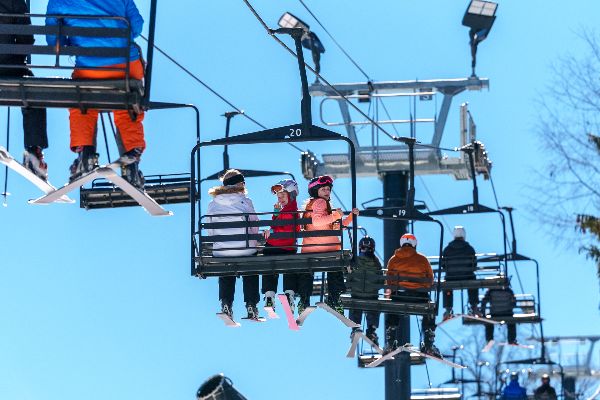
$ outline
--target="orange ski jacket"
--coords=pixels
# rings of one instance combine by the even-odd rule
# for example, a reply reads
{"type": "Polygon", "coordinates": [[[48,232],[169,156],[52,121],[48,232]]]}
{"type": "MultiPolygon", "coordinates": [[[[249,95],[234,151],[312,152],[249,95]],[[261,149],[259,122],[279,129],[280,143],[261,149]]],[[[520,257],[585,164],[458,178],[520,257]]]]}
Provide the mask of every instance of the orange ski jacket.
{"type": "Polygon", "coordinates": [[[425,256],[416,252],[416,249],[410,246],[406,246],[396,250],[394,255],[389,259],[387,266],[388,270],[386,275],[422,279],[426,282],[400,282],[393,280],[388,280],[387,285],[393,285],[400,286],[407,289],[430,288],[433,284],[433,273],[429,262],[425,256]]]}

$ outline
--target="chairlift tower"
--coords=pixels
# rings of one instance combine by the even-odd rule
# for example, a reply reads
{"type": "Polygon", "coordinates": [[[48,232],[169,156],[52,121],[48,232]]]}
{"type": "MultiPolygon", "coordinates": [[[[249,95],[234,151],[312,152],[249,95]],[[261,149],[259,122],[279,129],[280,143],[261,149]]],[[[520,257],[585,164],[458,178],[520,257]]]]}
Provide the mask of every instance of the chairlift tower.
{"type": "MultiPolygon", "coordinates": [[[[321,122],[328,127],[343,126],[356,148],[356,175],[362,177],[379,177],[383,183],[383,207],[412,207],[413,198],[408,194],[410,163],[409,145],[405,143],[382,143],[380,129],[369,120],[353,120],[348,103],[343,97],[360,102],[379,102],[385,98],[405,98],[415,104],[408,119],[375,119],[378,125],[410,127],[410,138],[417,139],[417,126],[428,125],[433,126],[433,135],[426,146],[414,146],[414,175],[429,175],[448,174],[459,180],[474,179],[468,155],[463,153],[458,157],[448,157],[439,149],[454,96],[468,90],[480,91],[489,87],[489,80],[472,76],[464,79],[425,80],[350,83],[334,84],[332,88],[317,81],[309,87],[311,97],[322,97],[319,107],[321,122]],[[441,105],[432,118],[416,118],[416,101],[430,101],[436,95],[442,95],[441,105]],[[342,118],[339,122],[327,120],[323,110],[326,102],[337,102],[342,118]],[[360,143],[357,127],[366,125],[373,128],[369,144],[360,143]]],[[[302,167],[304,178],[309,179],[321,175],[330,175],[336,177],[349,177],[350,157],[349,153],[337,153],[323,154],[320,161],[311,151],[302,155],[302,167]]],[[[386,400],[411,399],[410,357],[408,353],[400,353],[399,357],[385,363],[386,400]]],[[[398,219],[384,219],[384,256],[387,260],[394,254],[400,236],[406,232],[408,221],[398,219]]],[[[475,127],[466,103],[461,105],[460,147],[476,140],[475,127]]],[[[482,144],[475,155],[475,173],[487,174],[491,165],[482,144]]],[[[410,316],[401,316],[396,339],[398,343],[410,343],[410,316]]]]}

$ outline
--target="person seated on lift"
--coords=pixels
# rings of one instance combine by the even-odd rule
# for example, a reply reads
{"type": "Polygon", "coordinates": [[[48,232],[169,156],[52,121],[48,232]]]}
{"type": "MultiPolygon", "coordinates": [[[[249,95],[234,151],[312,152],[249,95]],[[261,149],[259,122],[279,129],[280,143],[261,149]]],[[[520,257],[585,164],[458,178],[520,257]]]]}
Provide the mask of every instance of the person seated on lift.
{"type": "MultiPolygon", "coordinates": [[[[466,232],[463,226],[455,226],[453,233],[454,239],[444,248],[442,258],[442,268],[445,272],[445,281],[455,281],[472,280],[476,279],[475,273],[476,263],[475,251],[471,245],[466,241],[466,232]]],[[[479,292],[477,288],[467,289],[469,308],[468,314],[474,316],[482,316],[478,306],[478,296],[479,292]]],[[[445,310],[442,320],[447,320],[453,317],[453,290],[446,289],[443,295],[443,306],[445,310]]]]}
{"type": "MultiPolygon", "coordinates": [[[[420,303],[430,301],[429,292],[433,284],[433,272],[430,264],[426,257],[416,251],[417,245],[417,238],[412,234],[406,233],[400,239],[400,247],[390,259],[387,265],[387,275],[388,279],[386,285],[397,287],[394,292],[388,287],[385,292],[386,297],[391,297],[392,301],[420,303]]],[[[435,334],[435,316],[427,313],[422,320],[423,341],[421,345],[421,351],[435,357],[442,358],[441,353],[434,344],[435,334]]],[[[395,314],[386,314],[386,352],[392,351],[397,347],[396,334],[399,322],[399,316],[395,314]]]]}
{"type": "MultiPolygon", "coordinates": [[[[373,238],[366,236],[359,241],[359,255],[356,260],[356,264],[346,280],[346,286],[350,291],[352,298],[367,299],[377,300],[383,281],[383,275],[382,266],[375,254],[375,242],[373,238]]],[[[377,345],[379,345],[378,338],[376,331],[379,325],[380,313],[376,311],[366,312],[367,327],[366,336],[377,345]]],[[[349,312],[349,318],[356,323],[361,324],[363,311],[359,309],[351,309],[349,312]]],[[[353,328],[351,338],[352,340],[354,332],[361,328],[353,328]]]]}
{"type": "Polygon", "coordinates": [[[556,400],[557,398],[556,390],[550,385],[550,376],[547,374],[543,374],[541,378],[542,383],[539,387],[534,390],[534,396],[535,400],[556,400]]]}
{"type": "Polygon", "coordinates": [[[518,381],[518,372],[512,372],[510,376],[510,381],[508,385],[504,388],[502,394],[500,398],[502,400],[527,400],[527,396],[526,389],[521,386],[518,381]]]}
{"type": "MultiPolygon", "coordinates": [[[[300,217],[298,213],[297,198],[299,191],[297,182],[292,179],[286,179],[280,181],[271,187],[271,192],[277,196],[277,201],[274,205],[273,221],[281,221],[285,220],[290,223],[286,225],[277,225],[263,232],[266,242],[263,251],[263,255],[267,256],[276,255],[291,255],[296,254],[297,248],[296,239],[292,237],[286,238],[273,238],[270,233],[291,233],[300,231],[300,226],[294,220],[300,217]]],[[[312,291],[312,281],[303,285],[301,278],[301,274],[291,273],[283,275],[283,281],[284,291],[287,297],[293,315],[295,308],[294,297],[296,293],[305,298],[309,296],[312,291]]],[[[275,297],[278,286],[279,274],[266,274],[262,276],[262,292],[265,297],[265,308],[275,308],[275,297]]]]}
{"type": "MultiPolygon", "coordinates": [[[[247,197],[247,191],[244,177],[241,172],[235,169],[228,169],[221,178],[222,185],[211,188],[208,192],[213,198],[207,209],[207,223],[224,222],[233,222],[246,221],[246,214],[249,221],[259,221],[251,199],[247,197]]],[[[257,252],[257,243],[255,239],[246,241],[234,241],[214,242],[212,256],[217,257],[232,257],[255,256],[257,252]]],[[[248,319],[259,319],[259,314],[257,306],[260,298],[259,289],[259,275],[243,276],[243,284],[244,300],[246,304],[248,319]]],[[[233,320],[233,310],[232,305],[234,300],[236,276],[224,276],[219,278],[219,296],[222,312],[233,320]]],[[[208,229],[206,233],[210,236],[255,234],[259,231],[258,227],[227,228],[208,229]]]]}
{"type": "MultiPolygon", "coordinates": [[[[488,302],[490,305],[490,311],[489,313],[492,318],[512,317],[514,314],[513,310],[516,304],[516,299],[512,290],[509,286],[507,286],[500,288],[492,288],[488,290],[482,300],[481,310],[485,312],[488,302]]],[[[513,323],[506,323],[508,334],[507,338],[510,345],[517,345],[518,343],[516,339],[516,325],[513,323]]],[[[494,325],[490,324],[486,324],[485,327],[486,340],[489,342],[494,340],[494,325]]]]}

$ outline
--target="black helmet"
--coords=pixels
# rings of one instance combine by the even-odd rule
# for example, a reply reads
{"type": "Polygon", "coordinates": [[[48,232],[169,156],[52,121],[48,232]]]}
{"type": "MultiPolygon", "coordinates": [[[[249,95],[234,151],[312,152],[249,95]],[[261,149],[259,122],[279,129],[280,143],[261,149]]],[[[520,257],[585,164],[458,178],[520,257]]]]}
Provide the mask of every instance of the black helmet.
{"type": "Polygon", "coordinates": [[[373,238],[372,238],[368,236],[364,236],[359,242],[359,250],[360,252],[369,253],[374,253],[376,244],[373,238]]]}
{"type": "Polygon", "coordinates": [[[308,193],[311,198],[318,198],[318,190],[322,187],[329,186],[331,189],[333,186],[333,180],[330,176],[324,175],[326,176],[322,176],[316,177],[310,180],[308,187],[308,193]]]}

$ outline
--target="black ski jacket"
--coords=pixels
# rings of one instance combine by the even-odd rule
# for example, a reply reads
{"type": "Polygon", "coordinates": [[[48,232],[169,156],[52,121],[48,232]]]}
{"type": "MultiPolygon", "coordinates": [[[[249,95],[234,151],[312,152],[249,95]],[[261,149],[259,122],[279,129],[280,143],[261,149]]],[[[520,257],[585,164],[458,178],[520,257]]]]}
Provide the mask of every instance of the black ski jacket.
{"type": "Polygon", "coordinates": [[[449,243],[443,251],[442,264],[442,269],[446,272],[445,277],[446,280],[466,280],[475,279],[476,260],[475,255],[475,251],[471,245],[465,240],[457,240],[455,239],[449,243]]]}
{"type": "Polygon", "coordinates": [[[534,392],[534,396],[535,400],[556,400],[557,396],[556,392],[554,388],[548,384],[542,384],[540,387],[536,388],[534,392]]]}
{"type": "Polygon", "coordinates": [[[352,297],[365,298],[377,298],[379,290],[383,287],[384,281],[382,267],[380,262],[376,256],[358,256],[356,265],[351,273],[347,275],[346,286],[351,292],[352,297]]]}
{"type": "MultiPolygon", "coordinates": [[[[0,13],[11,14],[24,14],[28,12],[26,4],[24,0],[0,0],[0,13]]],[[[0,44],[13,44],[30,45],[34,43],[33,35],[22,35],[0,34],[0,44]]],[[[0,64],[5,65],[24,65],[26,60],[26,55],[0,54],[0,64]]],[[[31,75],[31,70],[22,68],[0,68],[0,76],[9,76],[13,77],[22,76],[27,76],[31,75]]],[[[0,17],[0,24],[16,24],[27,25],[31,24],[30,18],[26,17],[0,17]]]]}
{"type": "Polygon", "coordinates": [[[509,288],[505,289],[489,289],[482,300],[482,305],[481,309],[484,310],[488,302],[490,303],[490,316],[513,316],[513,309],[517,303],[513,291],[509,288]]]}

